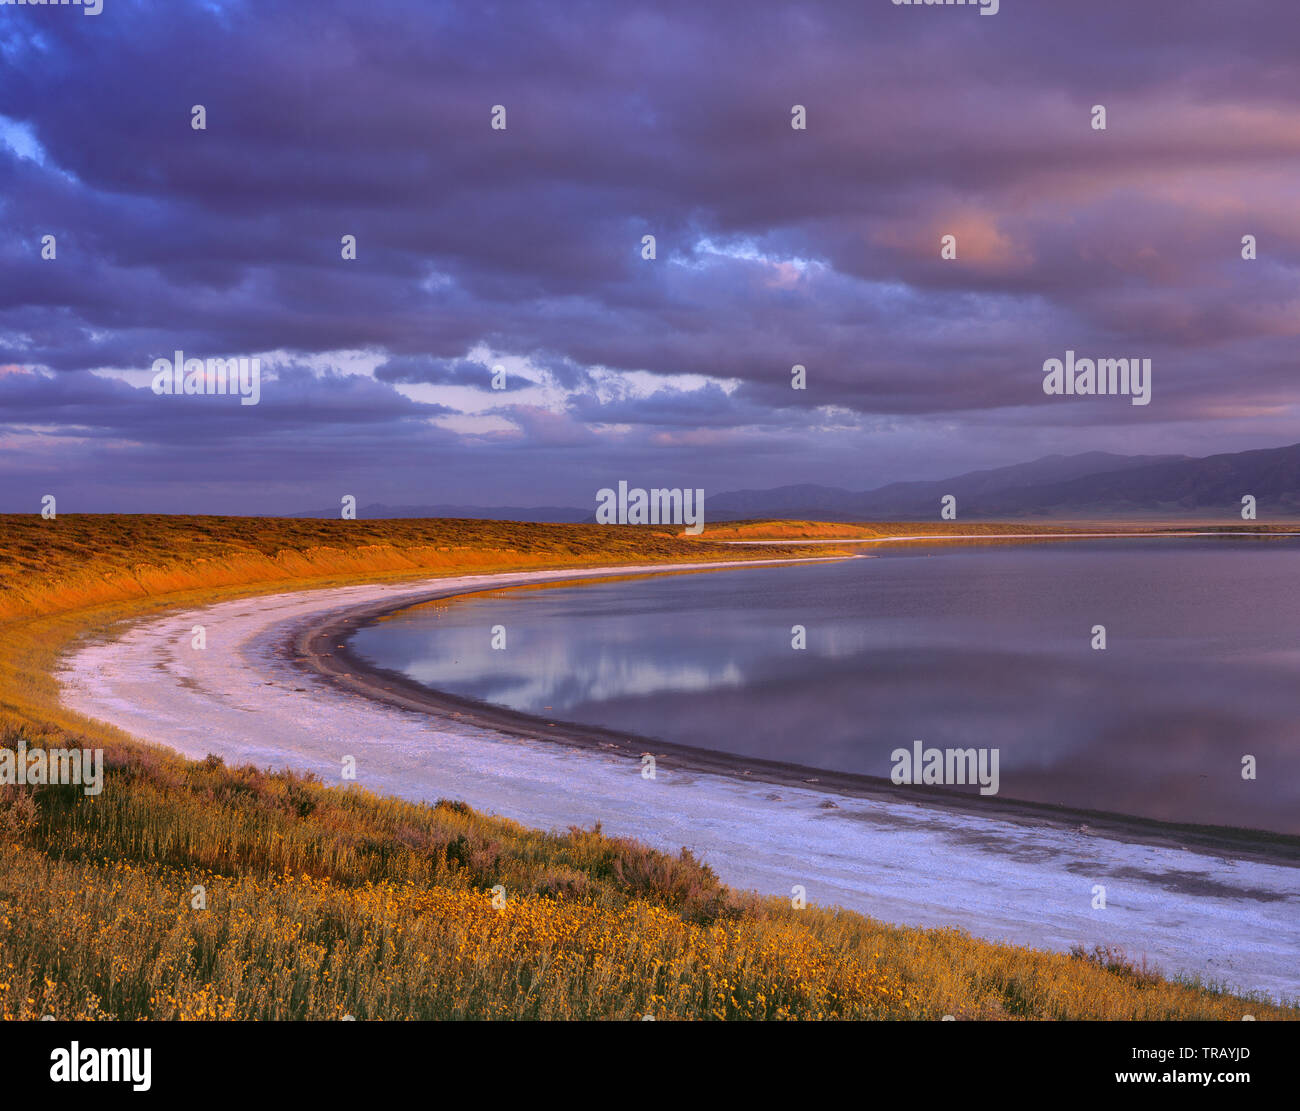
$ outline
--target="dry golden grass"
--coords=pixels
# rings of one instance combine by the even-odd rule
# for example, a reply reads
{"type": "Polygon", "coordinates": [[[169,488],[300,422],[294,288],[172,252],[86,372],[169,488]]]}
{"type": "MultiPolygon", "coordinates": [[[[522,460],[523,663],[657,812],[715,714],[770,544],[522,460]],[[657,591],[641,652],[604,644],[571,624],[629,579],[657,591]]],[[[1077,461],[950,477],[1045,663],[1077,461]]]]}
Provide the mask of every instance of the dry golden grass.
{"type": "Polygon", "coordinates": [[[50,671],[59,652],[79,635],[160,607],[258,591],[399,575],[735,557],[738,551],[647,530],[457,522],[305,522],[106,517],[0,521],[0,639],[0,744],[104,747],[107,767],[102,795],[56,786],[0,789],[0,1017],[137,1018],[637,1018],[1040,1018],[1297,1018],[1298,1011],[1141,973],[1112,953],[1095,960],[989,944],[960,933],[892,927],[849,912],[791,906],[730,891],[686,851],[674,857],[588,829],[552,835],[475,813],[458,802],[420,805],[319,783],[309,777],[180,758],[59,710],[50,671]],[[191,905],[201,885],[207,907],[191,905]]]}
{"type": "Polygon", "coordinates": [[[754,554],[695,542],[669,527],[522,524],[514,522],[456,520],[337,521],[203,517],[95,515],[62,516],[51,522],[32,515],[0,515],[0,619],[53,613],[129,599],[258,584],[293,584],[351,579],[466,573],[623,563],[750,559],[754,554]]]}

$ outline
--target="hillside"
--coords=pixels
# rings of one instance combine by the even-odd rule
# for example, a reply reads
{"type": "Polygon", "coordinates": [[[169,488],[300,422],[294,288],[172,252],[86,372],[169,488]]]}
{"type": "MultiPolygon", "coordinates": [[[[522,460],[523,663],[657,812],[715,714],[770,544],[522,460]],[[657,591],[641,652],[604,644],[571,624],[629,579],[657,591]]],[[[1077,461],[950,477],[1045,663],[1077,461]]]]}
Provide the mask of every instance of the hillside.
{"type": "Polygon", "coordinates": [[[1194,458],[1175,456],[1123,456],[1100,453],[1048,457],[1030,463],[969,473],[935,481],[898,483],[858,493],[832,487],[806,485],[720,494],[706,499],[705,516],[708,521],[766,518],[783,518],[856,521],[936,520],[941,498],[949,493],[957,497],[959,520],[1015,519],[1029,517],[1092,519],[1111,517],[1196,517],[1223,522],[1238,518],[1243,494],[1256,497],[1260,520],[1300,516],[1300,444],[1285,447],[1194,458]]]}

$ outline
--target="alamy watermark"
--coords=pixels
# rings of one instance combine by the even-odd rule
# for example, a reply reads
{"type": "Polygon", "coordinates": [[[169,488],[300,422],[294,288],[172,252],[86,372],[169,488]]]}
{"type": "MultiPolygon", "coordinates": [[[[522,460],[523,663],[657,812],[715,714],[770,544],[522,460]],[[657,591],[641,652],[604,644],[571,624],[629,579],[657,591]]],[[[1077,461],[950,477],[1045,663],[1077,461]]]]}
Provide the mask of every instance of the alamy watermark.
{"type": "Polygon", "coordinates": [[[149,1091],[151,1087],[151,1048],[104,1048],[82,1047],[78,1041],[72,1041],[68,1048],[57,1048],[51,1052],[50,1080],[55,1083],[83,1082],[100,1083],[130,1083],[134,1091],[149,1091]]]}
{"type": "Polygon", "coordinates": [[[1148,358],[1124,358],[1076,359],[1074,350],[1067,350],[1065,360],[1049,358],[1042,365],[1044,394],[1082,396],[1113,395],[1131,396],[1131,404],[1144,406],[1150,403],[1152,382],[1152,360],[1148,358]]]}
{"type": "Polygon", "coordinates": [[[956,6],[981,7],[981,15],[994,15],[998,13],[1000,6],[1000,0],[891,0],[894,6],[956,6]]]}
{"type": "Polygon", "coordinates": [[[891,753],[892,768],[890,778],[896,784],[955,785],[980,784],[980,795],[994,795],[998,793],[1000,781],[999,774],[1000,749],[949,749],[927,748],[918,739],[911,750],[900,748],[891,753]]]}
{"type": "Polygon", "coordinates": [[[103,749],[28,748],[25,741],[19,741],[16,749],[0,748],[0,786],[55,784],[83,786],[85,795],[99,795],[103,785],[103,749]]]}
{"type": "Polygon", "coordinates": [[[91,16],[101,14],[103,6],[103,0],[0,0],[0,6],[12,5],[25,6],[79,6],[83,8],[83,14],[91,16]]]}
{"type": "Polygon", "coordinates": [[[161,358],[154,361],[152,389],[155,394],[173,396],[190,395],[240,395],[240,405],[257,405],[260,400],[260,358],[201,359],[197,358],[186,359],[182,351],[177,350],[172,360],[161,358]]]}
{"type": "Polygon", "coordinates": [[[703,513],[704,491],[700,489],[659,489],[629,488],[627,481],[619,481],[617,490],[602,487],[597,493],[596,521],[600,524],[670,524],[685,525],[687,534],[696,535],[703,531],[704,523],[703,513]]]}

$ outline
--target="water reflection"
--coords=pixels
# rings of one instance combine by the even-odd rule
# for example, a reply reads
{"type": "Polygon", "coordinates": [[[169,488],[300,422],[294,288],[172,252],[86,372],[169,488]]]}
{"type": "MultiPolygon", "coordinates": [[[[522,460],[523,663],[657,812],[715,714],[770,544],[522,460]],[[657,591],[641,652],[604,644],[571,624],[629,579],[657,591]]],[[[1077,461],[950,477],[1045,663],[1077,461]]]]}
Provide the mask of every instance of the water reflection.
{"type": "Polygon", "coordinates": [[[366,657],[431,687],[525,711],[718,750],[887,777],[890,751],[918,739],[933,747],[1000,747],[1002,795],[1177,820],[1300,832],[1300,648],[1300,544],[1294,542],[1162,540],[894,550],[873,559],[508,592],[421,608],[357,633],[352,644],[366,657]],[[491,650],[490,628],[507,627],[507,650],[491,650]],[[1257,758],[1258,780],[1241,779],[1245,754],[1257,758]],[[807,628],[806,650],[790,648],[795,624],[807,628]],[[1091,648],[1093,626],[1106,626],[1107,649],[1091,648]]]}

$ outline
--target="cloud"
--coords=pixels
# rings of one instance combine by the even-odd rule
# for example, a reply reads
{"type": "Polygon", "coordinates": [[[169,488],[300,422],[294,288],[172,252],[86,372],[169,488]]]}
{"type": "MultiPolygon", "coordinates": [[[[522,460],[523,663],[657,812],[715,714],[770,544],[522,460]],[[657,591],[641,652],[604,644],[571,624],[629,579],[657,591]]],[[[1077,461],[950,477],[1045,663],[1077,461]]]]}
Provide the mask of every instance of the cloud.
{"type": "Polygon", "coordinates": [[[161,6],[118,0],[112,18],[10,21],[0,42],[5,113],[0,119],[0,364],[43,372],[0,375],[5,494],[45,465],[39,444],[67,443],[66,477],[89,491],[119,475],[139,507],[194,503],[176,483],[220,472],[238,503],[280,509],[355,474],[388,490],[374,501],[419,502],[433,460],[445,500],[561,501],[598,467],[694,468],[689,485],[829,480],[858,458],[883,482],[1021,460],[1038,439],[1059,451],[1140,434],[1129,450],[1227,450],[1280,442],[1293,391],[1300,247],[1293,192],[1300,159],[1291,59],[1300,13],[1284,0],[1260,0],[1241,9],[1163,0],[1029,8],[995,17],[844,2],[757,6],[732,0],[496,9],[412,0],[229,3],[161,6]],[[164,407],[135,378],[176,349],[208,357],[275,355],[274,386],[256,408],[164,407]],[[1154,403],[1138,414],[1043,399],[1041,361],[1068,348],[1154,359],[1154,403]],[[488,389],[496,361],[509,367],[505,393],[488,389]],[[957,261],[938,257],[942,234],[958,236],[957,261]],[[808,368],[808,391],[789,389],[794,363],[808,368]],[[1095,103],[1108,107],[1106,132],[1088,126],[1095,103]],[[807,107],[807,131],[788,126],[794,103],[807,107]],[[1245,233],[1258,237],[1259,259],[1240,258],[1245,233]],[[207,131],[190,129],[192,105],[206,106],[207,131]],[[488,126],[495,104],[507,106],[507,130],[488,126]],[[57,260],[41,258],[42,236],[56,236],[57,260]],[[641,259],[645,234],[656,236],[658,258],[641,259]],[[357,259],[342,258],[342,236],[356,236],[357,259]],[[659,386],[611,389],[618,376],[659,386]]]}

